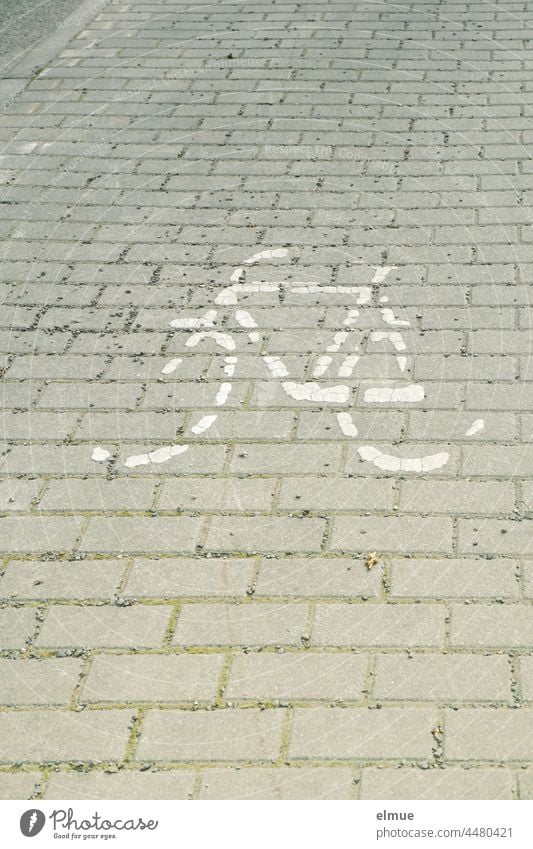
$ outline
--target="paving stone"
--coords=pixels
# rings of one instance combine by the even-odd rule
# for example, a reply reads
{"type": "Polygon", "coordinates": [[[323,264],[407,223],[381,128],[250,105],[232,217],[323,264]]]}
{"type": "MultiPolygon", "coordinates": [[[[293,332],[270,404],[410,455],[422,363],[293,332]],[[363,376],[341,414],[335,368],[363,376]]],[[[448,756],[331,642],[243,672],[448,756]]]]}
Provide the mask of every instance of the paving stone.
{"type": "Polygon", "coordinates": [[[379,567],[369,570],[363,562],[357,560],[344,558],[280,558],[263,559],[256,581],[256,596],[314,597],[373,597],[379,594],[381,580],[381,571],[379,567]]]}
{"type": "Polygon", "coordinates": [[[277,699],[300,700],[333,699],[359,700],[362,696],[362,692],[368,662],[366,657],[347,654],[311,654],[303,655],[295,653],[282,655],[275,654],[247,655],[238,655],[233,658],[224,695],[226,699],[250,699],[259,701],[277,699]]]}
{"type": "Polygon", "coordinates": [[[246,558],[233,559],[229,558],[222,559],[216,558],[202,559],[170,558],[162,560],[135,559],[129,572],[125,587],[125,593],[130,596],[152,598],[175,598],[195,596],[244,596],[251,583],[254,569],[254,561],[246,558]]]}
{"type": "Polygon", "coordinates": [[[317,799],[353,799],[353,780],[351,770],[342,767],[314,768],[299,767],[291,768],[226,768],[207,769],[202,772],[199,799],[219,800],[223,799],[236,800],[266,799],[270,800],[317,799]]]}
{"type": "Polygon", "coordinates": [[[334,519],[331,550],[380,551],[415,553],[433,552],[438,553],[451,553],[451,524],[449,519],[427,518],[400,516],[388,517],[339,517],[334,519]]]}
{"type": "Polygon", "coordinates": [[[500,762],[529,760],[533,747],[533,731],[531,721],[531,710],[525,707],[519,710],[491,708],[462,708],[456,711],[445,711],[445,756],[452,760],[496,761],[500,762]]]}
{"type": "Polygon", "coordinates": [[[517,575],[517,565],[515,561],[504,559],[453,559],[444,560],[440,559],[429,560],[393,560],[390,569],[390,593],[392,597],[453,598],[516,598],[519,594],[519,587],[517,575]]]}
{"type": "Polygon", "coordinates": [[[530,646],[533,629],[533,611],[531,607],[525,604],[491,605],[486,604],[462,605],[451,606],[451,627],[450,646],[473,647],[483,646],[504,647],[509,646],[520,647],[530,646]]]}
{"type": "Polygon", "coordinates": [[[350,605],[332,604],[317,605],[311,637],[311,644],[325,646],[394,646],[407,648],[414,646],[436,647],[442,644],[445,610],[439,605],[413,605],[401,604],[379,605],[371,603],[366,603],[350,605]]]}
{"type": "Polygon", "coordinates": [[[296,709],[289,744],[289,759],[316,758],[341,760],[348,759],[399,759],[405,757],[431,757],[431,729],[435,720],[434,708],[388,708],[381,710],[371,710],[367,708],[326,708],[318,707],[309,710],[296,709]]]}
{"type": "Polygon", "coordinates": [[[289,551],[302,552],[319,551],[326,523],[320,519],[262,518],[236,518],[214,517],[210,525],[205,545],[208,551],[221,551],[234,552],[238,550],[248,553],[260,551],[284,552],[289,551]]]}
{"type": "Polygon", "coordinates": [[[116,591],[126,564],[119,560],[96,560],[79,562],[10,560],[0,582],[0,596],[4,598],[36,600],[63,599],[110,599],[116,591]]]}
{"type": "Polygon", "coordinates": [[[112,703],[123,702],[211,702],[215,697],[224,658],[220,655],[211,654],[177,655],[151,655],[100,655],[93,658],[88,675],[84,681],[80,696],[81,703],[104,702],[112,703]]]}
{"type": "Polygon", "coordinates": [[[56,606],[49,610],[37,641],[37,645],[42,648],[70,648],[80,646],[88,648],[94,647],[153,648],[160,646],[168,623],[172,609],[167,606],[144,606],[138,605],[124,608],[97,606],[56,606]]]}
{"type": "Polygon", "coordinates": [[[40,481],[36,480],[27,481],[25,480],[9,479],[7,480],[0,480],[0,510],[10,512],[14,511],[29,510],[33,500],[37,495],[41,486],[40,481]]]}
{"type": "Polygon", "coordinates": [[[130,478],[121,480],[89,479],[83,480],[71,478],[50,481],[43,496],[38,503],[41,510],[62,511],[82,510],[103,512],[109,510],[133,510],[137,511],[149,509],[153,500],[154,486],[153,481],[130,478]]]}
{"type": "Polygon", "coordinates": [[[150,518],[132,517],[112,517],[108,518],[92,518],[80,544],[81,550],[85,552],[128,552],[137,554],[162,552],[166,551],[172,553],[177,551],[192,552],[195,548],[202,520],[188,517],[154,517],[150,518]]]}
{"type": "Polygon", "coordinates": [[[388,768],[370,768],[362,770],[361,789],[360,799],[381,799],[448,800],[513,799],[513,778],[510,770],[502,768],[483,769],[478,767],[466,769],[455,767],[446,767],[442,769],[423,770],[411,768],[392,769],[388,768]]]}
{"type": "Polygon", "coordinates": [[[0,659],[0,700],[3,705],[61,705],[68,706],[82,669],[82,661],[74,658],[46,658],[37,660],[31,659],[16,660],[0,659]]]}
{"type": "Polygon", "coordinates": [[[271,445],[266,453],[262,444],[236,444],[230,466],[230,472],[241,474],[273,474],[290,473],[301,474],[302,472],[331,475],[338,471],[340,460],[340,450],[333,446],[289,444],[271,445]]]}
{"type": "Polygon", "coordinates": [[[259,762],[276,760],[280,750],[282,725],[285,711],[281,710],[260,710],[252,708],[245,711],[229,709],[214,712],[204,711],[195,712],[179,710],[157,711],[152,709],[146,713],[136,754],[138,760],[161,761],[246,761],[253,760],[259,762]]]}
{"type": "Polygon", "coordinates": [[[344,511],[365,510],[392,510],[393,493],[392,482],[386,480],[364,481],[353,479],[348,480],[340,478],[330,479],[305,477],[300,479],[282,480],[278,503],[279,509],[294,510],[327,510],[344,511]]]}
{"type": "Polygon", "coordinates": [[[487,519],[480,523],[478,519],[464,519],[459,521],[459,552],[467,554],[517,555],[521,556],[530,554],[533,550],[533,539],[531,533],[531,520],[515,521],[509,521],[493,519],[487,519]]]}
{"type": "Polygon", "coordinates": [[[511,672],[508,659],[504,657],[487,657],[467,654],[442,656],[429,654],[410,658],[399,656],[378,656],[375,663],[372,696],[378,700],[395,700],[445,702],[500,701],[511,702],[511,672]]]}
{"type": "Polygon", "coordinates": [[[183,424],[184,416],[174,411],[169,413],[116,411],[107,413],[88,410],[83,417],[81,423],[75,432],[76,439],[83,440],[107,440],[113,433],[114,439],[125,440],[143,440],[147,441],[163,439],[173,442],[176,436],[177,429],[183,424]]]}
{"type": "Polygon", "coordinates": [[[0,761],[4,763],[37,762],[87,761],[121,759],[125,753],[132,714],[132,710],[108,710],[77,713],[73,711],[43,711],[8,712],[0,714],[0,761]]]}
{"type": "Polygon", "coordinates": [[[272,502],[274,494],[274,482],[269,480],[255,479],[227,478],[223,479],[182,479],[170,480],[164,483],[158,502],[158,510],[194,510],[243,512],[268,510],[272,502]]]}
{"type": "Polygon", "coordinates": [[[306,633],[307,604],[266,603],[262,604],[197,604],[184,604],[179,615],[172,643],[176,645],[258,645],[300,645],[302,638],[306,633]]]}
{"type": "Polygon", "coordinates": [[[42,779],[41,774],[37,772],[0,772],[0,798],[4,800],[13,799],[31,799],[41,785],[42,779]]]}
{"type": "Polygon", "coordinates": [[[50,772],[43,799],[107,799],[151,800],[189,799],[192,795],[195,779],[195,773],[189,770],[182,770],[139,772],[129,770],[113,774],[97,771],[82,773],[74,771],[64,771],[50,772]]]}
{"type": "Polygon", "coordinates": [[[459,515],[478,514],[493,515],[510,514],[515,506],[515,489],[512,482],[498,481],[491,482],[410,480],[401,483],[400,507],[403,513],[442,513],[459,515]]]}
{"type": "Polygon", "coordinates": [[[36,625],[36,620],[35,611],[30,608],[4,608],[0,610],[0,647],[3,649],[22,649],[33,635],[36,625]]]}

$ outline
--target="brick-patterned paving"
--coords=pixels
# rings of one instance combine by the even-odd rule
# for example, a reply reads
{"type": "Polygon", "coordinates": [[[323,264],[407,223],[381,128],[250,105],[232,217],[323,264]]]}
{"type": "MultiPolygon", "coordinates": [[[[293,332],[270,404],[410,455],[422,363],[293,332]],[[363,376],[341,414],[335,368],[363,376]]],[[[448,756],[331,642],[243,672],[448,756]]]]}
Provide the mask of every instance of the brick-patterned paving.
{"type": "Polygon", "coordinates": [[[0,317],[1,432],[0,489],[0,793],[3,798],[485,798],[533,798],[533,376],[531,346],[533,80],[529,50],[533,10],[526,2],[217,2],[112,0],[1,110],[0,317]],[[166,447],[175,453],[130,460],[166,447]],[[219,294],[234,285],[235,300],[219,294]]]}

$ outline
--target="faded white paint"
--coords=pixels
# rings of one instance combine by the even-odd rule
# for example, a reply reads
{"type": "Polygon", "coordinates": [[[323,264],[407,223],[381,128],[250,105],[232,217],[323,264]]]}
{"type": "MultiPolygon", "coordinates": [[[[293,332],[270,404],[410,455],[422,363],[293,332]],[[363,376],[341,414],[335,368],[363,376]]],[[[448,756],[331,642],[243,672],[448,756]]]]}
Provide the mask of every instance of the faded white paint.
{"type": "Polygon", "coordinates": [[[221,406],[225,404],[231,392],[232,388],[232,384],[227,382],[223,382],[220,386],[216,396],[215,402],[217,406],[221,406]]]}
{"type": "Polygon", "coordinates": [[[189,318],[175,319],[169,323],[171,326],[177,329],[193,329],[203,327],[213,327],[217,314],[217,310],[208,310],[204,316],[196,318],[189,318]]]}
{"type": "Polygon", "coordinates": [[[381,267],[375,267],[375,273],[373,278],[371,282],[374,285],[382,283],[390,272],[391,271],[397,268],[397,266],[383,266],[381,267]]]}
{"type": "Polygon", "coordinates": [[[317,362],[313,370],[313,377],[317,378],[323,376],[326,372],[333,359],[331,356],[326,355],[322,355],[318,357],[317,362]]]}
{"type": "Polygon", "coordinates": [[[242,310],[236,310],[235,314],[235,318],[239,325],[246,328],[256,328],[257,324],[249,312],[241,309],[242,310]]]}
{"type": "Polygon", "coordinates": [[[340,331],[335,333],[333,337],[333,342],[327,347],[327,351],[333,353],[338,352],[340,348],[346,340],[349,335],[347,331],[340,331]]]}
{"type": "Polygon", "coordinates": [[[356,365],[360,358],[360,355],[348,355],[343,361],[338,371],[338,377],[351,377],[354,369],[356,365]]]}
{"type": "Polygon", "coordinates": [[[356,427],[350,414],[346,412],[339,412],[336,417],[340,428],[343,434],[346,436],[354,438],[357,437],[358,433],[357,427],[356,427]]]}
{"type": "Polygon", "coordinates": [[[305,383],[301,384],[292,382],[284,382],[282,385],[286,393],[295,400],[305,400],[320,403],[345,403],[349,400],[350,391],[349,387],[344,385],[340,385],[333,387],[322,387],[316,383],[305,383]]]}
{"type": "Polygon", "coordinates": [[[474,435],[484,429],[485,423],[483,419],[476,419],[467,431],[466,430],[465,436],[469,437],[474,435]]]}
{"type": "Polygon", "coordinates": [[[215,415],[208,415],[201,418],[196,425],[192,426],[191,429],[192,433],[199,435],[203,433],[209,429],[214,423],[218,417],[215,413],[215,415]]]}
{"type": "Polygon", "coordinates": [[[418,384],[410,384],[410,385],[399,387],[373,387],[366,390],[364,394],[364,401],[368,403],[415,403],[424,399],[425,395],[423,386],[418,384]]]}
{"type": "Polygon", "coordinates": [[[248,259],[243,262],[246,264],[251,264],[260,261],[275,258],[282,258],[287,256],[289,252],[286,248],[279,248],[277,249],[268,249],[260,252],[254,255],[248,259]]]}
{"type": "Polygon", "coordinates": [[[180,358],[173,358],[169,362],[165,364],[161,371],[161,373],[166,375],[174,373],[183,360],[180,358]]]}
{"type": "Polygon", "coordinates": [[[406,345],[400,332],[396,331],[372,331],[370,338],[370,342],[379,342],[385,340],[389,340],[396,351],[406,351],[406,345]]]}
{"type": "Polygon", "coordinates": [[[368,445],[358,448],[358,452],[362,460],[370,462],[377,467],[383,470],[394,472],[411,472],[420,473],[432,471],[443,467],[449,461],[449,454],[445,452],[411,458],[404,458],[382,452],[378,448],[368,445]]]}
{"type": "Polygon", "coordinates": [[[212,338],[216,344],[226,350],[235,350],[236,345],[234,340],[229,334],[218,331],[214,331],[201,331],[193,334],[185,343],[187,347],[196,347],[201,340],[205,338],[212,338]]]}
{"type": "Polygon", "coordinates": [[[344,319],[343,324],[346,326],[351,326],[355,324],[359,315],[359,310],[355,309],[350,309],[347,317],[344,319]]]}
{"type": "Polygon", "coordinates": [[[410,326],[410,322],[407,320],[401,320],[396,318],[392,309],[387,307],[381,310],[382,317],[384,322],[389,325],[398,326],[410,326]]]}
{"type": "Polygon", "coordinates": [[[233,377],[235,370],[236,365],[238,361],[238,358],[234,356],[228,356],[224,358],[224,372],[227,377],[233,377]]]}
{"type": "Polygon", "coordinates": [[[173,445],[171,446],[165,446],[150,452],[142,454],[129,456],[125,462],[125,466],[129,468],[133,468],[140,465],[146,465],[151,463],[156,464],[161,464],[166,462],[175,456],[185,453],[188,449],[189,445],[173,445]]]}
{"type": "Polygon", "coordinates": [[[286,367],[279,357],[275,356],[268,355],[264,355],[263,358],[264,361],[267,365],[274,378],[282,378],[287,377],[289,373],[286,367]]]}

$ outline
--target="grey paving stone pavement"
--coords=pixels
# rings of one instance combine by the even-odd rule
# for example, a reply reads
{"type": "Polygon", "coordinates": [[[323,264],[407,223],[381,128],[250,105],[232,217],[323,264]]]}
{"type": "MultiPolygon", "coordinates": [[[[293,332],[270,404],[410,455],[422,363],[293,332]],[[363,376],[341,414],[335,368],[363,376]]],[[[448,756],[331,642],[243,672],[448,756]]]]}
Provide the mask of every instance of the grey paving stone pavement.
{"type": "Polygon", "coordinates": [[[532,799],[533,795],[533,568],[532,168],[533,79],[529,54],[533,9],[526,3],[435,2],[193,2],[189,0],[97,0],[73,15],[46,49],[25,57],[25,71],[7,72],[0,88],[0,380],[0,797],[5,798],[532,799]]]}

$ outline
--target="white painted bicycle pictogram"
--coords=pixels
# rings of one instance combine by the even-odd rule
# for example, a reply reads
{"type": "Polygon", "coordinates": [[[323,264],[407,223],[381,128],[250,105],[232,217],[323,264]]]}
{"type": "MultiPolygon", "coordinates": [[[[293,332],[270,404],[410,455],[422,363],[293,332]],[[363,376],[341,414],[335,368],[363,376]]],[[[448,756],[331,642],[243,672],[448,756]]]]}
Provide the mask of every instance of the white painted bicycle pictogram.
{"type": "MultiPolygon", "coordinates": [[[[198,348],[205,340],[210,340],[224,352],[224,379],[218,384],[213,401],[213,408],[222,408],[230,398],[233,388],[232,380],[238,361],[239,342],[244,332],[252,343],[262,340],[252,310],[242,308],[238,299],[262,293],[279,293],[281,289],[296,295],[330,294],[347,296],[356,306],[348,308],[342,328],[332,332],[331,341],[318,356],[313,369],[311,381],[297,382],[287,379],[290,372],[280,356],[259,353],[272,380],[279,380],[287,397],[326,408],[330,405],[337,407],[350,402],[351,386],[343,382],[333,386],[325,386],[317,381],[331,375],[340,380],[351,380],[361,353],[346,353],[338,366],[333,355],[342,353],[350,339],[350,350],[358,350],[351,335],[357,327],[359,314],[358,306],[369,306],[372,301],[372,287],[383,283],[395,266],[374,266],[375,272],[369,286],[322,285],[316,282],[278,281],[272,282],[247,280],[246,269],[262,261],[286,257],[289,252],[284,248],[262,250],[245,260],[231,275],[229,284],[216,295],[213,306],[199,317],[173,319],[169,324],[178,331],[191,331],[184,345],[191,350],[198,348]],[[221,307],[225,318],[229,307],[234,310],[233,315],[240,332],[234,333],[219,321],[221,307]]],[[[401,407],[424,400],[425,392],[423,384],[407,382],[404,374],[407,362],[405,354],[407,348],[401,329],[412,326],[409,320],[396,318],[386,296],[381,296],[379,308],[384,329],[370,331],[369,344],[387,341],[394,352],[399,377],[391,387],[382,385],[366,388],[363,401],[370,404],[401,407]]],[[[361,444],[357,450],[361,459],[385,471],[423,474],[444,467],[450,458],[446,450],[426,455],[407,457],[385,452],[371,444],[361,444]]],[[[124,465],[129,468],[150,464],[158,465],[186,452],[190,445],[185,441],[127,457],[124,465]]],[[[343,436],[358,439],[357,423],[352,412],[340,411],[335,414],[338,426],[343,436]]],[[[219,416],[214,412],[200,417],[189,429],[196,437],[208,432],[219,416]]],[[[176,356],[164,365],[161,373],[169,375],[177,371],[183,360],[176,356]]],[[[93,450],[93,460],[104,463],[110,456],[110,452],[98,447],[93,450]]],[[[484,427],[482,420],[476,420],[466,435],[471,436],[484,427]]]]}

